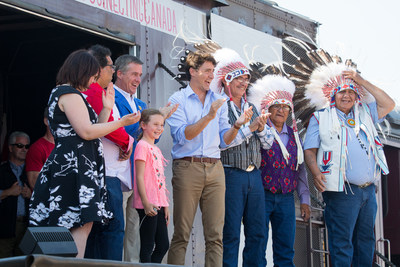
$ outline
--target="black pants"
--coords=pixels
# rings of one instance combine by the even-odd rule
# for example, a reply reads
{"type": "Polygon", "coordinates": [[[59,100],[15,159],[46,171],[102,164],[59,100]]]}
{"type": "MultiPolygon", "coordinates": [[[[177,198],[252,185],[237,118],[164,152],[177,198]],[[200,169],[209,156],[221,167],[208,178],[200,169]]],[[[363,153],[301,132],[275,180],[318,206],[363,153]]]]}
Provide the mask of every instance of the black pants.
{"type": "Polygon", "coordinates": [[[162,207],[158,212],[156,216],[151,217],[145,215],[144,209],[137,209],[140,219],[141,224],[140,231],[140,239],[141,243],[140,254],[140,262],[145,263],[145,262],[160,263],[165,255],[169,248],[169,243],[167,226],[165,216],[164,208],[162,207]]]}

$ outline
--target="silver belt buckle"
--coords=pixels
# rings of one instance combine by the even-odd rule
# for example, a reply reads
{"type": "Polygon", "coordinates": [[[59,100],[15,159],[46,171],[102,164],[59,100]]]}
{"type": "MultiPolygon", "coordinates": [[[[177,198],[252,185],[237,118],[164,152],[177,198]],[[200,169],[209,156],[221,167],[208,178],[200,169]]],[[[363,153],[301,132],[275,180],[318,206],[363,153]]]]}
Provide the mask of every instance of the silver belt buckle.
{"type": "Polygon", "coordinates": [[[255,166],[253,163],[251,164],[247,167],[246,172],[250,172],[254,170],[255,166]]]}
{"type": "Polygon", "coordinates": [[[368,183],[365,183],[361,185],[358,186],[361,188],[365,188],[372,184],[371,182],[366,182],[368,183]]]}

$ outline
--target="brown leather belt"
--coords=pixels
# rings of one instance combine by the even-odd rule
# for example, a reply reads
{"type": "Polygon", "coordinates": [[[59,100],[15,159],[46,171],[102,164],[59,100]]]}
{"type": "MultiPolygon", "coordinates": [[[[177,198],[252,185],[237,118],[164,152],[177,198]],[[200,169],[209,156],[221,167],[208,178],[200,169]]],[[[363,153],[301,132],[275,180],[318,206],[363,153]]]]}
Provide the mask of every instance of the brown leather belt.
{"type": "Polygon", "coordinates": [[[194,157],[182,157],[184,158],[175,159],[178,160],[183,160],[193,162],[210,163],[214,164],[215,163],[216,163],[221,159],[217,158],[212,158],[200,157],[202,158],[194,157]]]}

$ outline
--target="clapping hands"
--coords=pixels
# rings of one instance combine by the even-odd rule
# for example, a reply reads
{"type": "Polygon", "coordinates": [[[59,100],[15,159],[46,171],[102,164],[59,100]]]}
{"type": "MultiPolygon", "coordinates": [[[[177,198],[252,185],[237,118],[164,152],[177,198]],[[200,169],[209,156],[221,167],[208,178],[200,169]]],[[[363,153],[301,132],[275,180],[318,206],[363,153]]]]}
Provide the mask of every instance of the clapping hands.
{"type": "Polygon", "coordinates": [[[107,87],[107,88],[105,92],[103,90],[102,96],[103,108],[105,108],[109,110],[112,110],[114,105],[115,97],[115,93],[113,85],[114,84],[110,82],[107,87]]]}

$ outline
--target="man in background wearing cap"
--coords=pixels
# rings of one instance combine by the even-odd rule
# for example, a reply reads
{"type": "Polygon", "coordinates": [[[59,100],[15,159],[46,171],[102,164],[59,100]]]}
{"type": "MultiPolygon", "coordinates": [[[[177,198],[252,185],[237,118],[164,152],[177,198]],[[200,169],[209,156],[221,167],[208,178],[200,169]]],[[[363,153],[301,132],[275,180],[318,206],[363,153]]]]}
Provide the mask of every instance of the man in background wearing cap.
{"type": "Polygon", "coordinates": [[[306,135],[305,146],[305,159],[308,166],[313,175],[315,187],[322,193],[326,205],[325,212],[325,219],[328,229],[331,266],[372,266],[375,245],[374,226],[377,208],[374,183],[379,177],[379,172],[388,173],[388,169],[382,147],[374,123],[381,121],[395,106],[394,101],[382,90],[365,80],[354,70],[346,70],[321,84],[325,84],[324,89],[330,101],[330,107],[315,112],[310,120],[306,135]],[[374,97],[376,101],[368,104],[361,104],[357,101],[362,97],[364,88],[374,97]]]}
{"type": "Polygon", "coordinates": [[[173,160],[173,212],[174,232],[168,256],[168,264],[185,265],[186,250],[196,211],[199,204],[201,209],[204,234],[206,244],[205,259],[205,267],[211,267],[222,266],[222,231],[224,223],[225,206],[224,202],[225,192],[224,170],[220,158],[220,147],[226,147],[236,136],[241,126],[251,118],[249,110],[244,112],[235,123],[232,128],[228,121],[226,99],[209,90],[216,62],[210,53],[190,52],[186,60],[186,73],[190,78],[189,85],[184,89],[173,94],[169,101],[174,104],[179,104],[178,109],[167,121],[170,126],[173,140],[172,156],[173,160]]]}

